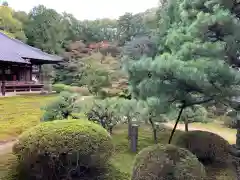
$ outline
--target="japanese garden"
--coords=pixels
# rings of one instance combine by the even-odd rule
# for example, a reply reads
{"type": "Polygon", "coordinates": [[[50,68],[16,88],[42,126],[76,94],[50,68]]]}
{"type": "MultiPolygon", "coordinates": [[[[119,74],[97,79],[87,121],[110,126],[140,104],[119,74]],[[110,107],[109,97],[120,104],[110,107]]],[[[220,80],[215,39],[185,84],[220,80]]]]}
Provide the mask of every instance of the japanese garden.
{"type": "Polygon", "coordinates": [[[236,0],[159,0],[159,6],[136,14],[126,13],[116,19],[79,20],[73,15],[67,12],[60,13],[43,5],[34,6],[30,12],[15,10],[6,0],[0,7],[0,175],[0,179],[7,180],[240,180],[240,15],[240,2],[236,0]]]}

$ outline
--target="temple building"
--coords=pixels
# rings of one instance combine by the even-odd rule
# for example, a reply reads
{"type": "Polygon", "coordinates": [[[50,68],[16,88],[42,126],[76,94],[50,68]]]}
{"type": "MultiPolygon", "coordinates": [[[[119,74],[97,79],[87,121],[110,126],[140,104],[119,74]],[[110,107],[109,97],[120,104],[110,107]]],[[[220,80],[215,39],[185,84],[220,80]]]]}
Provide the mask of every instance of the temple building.
{"type": "Polygon", "coordinates": [[[41,91],[43,87],[43,79],[41,75],[42,69],[42,64],[56,64],[63,60],[58,56],[48,54],[44,52],[39,49],[32,47],[18,40],[11,38],[4,34],[0,32],[0,83],[1,91],[0,96],[5,96],[6,93],[11,92],[22,92],[41,91]]]}

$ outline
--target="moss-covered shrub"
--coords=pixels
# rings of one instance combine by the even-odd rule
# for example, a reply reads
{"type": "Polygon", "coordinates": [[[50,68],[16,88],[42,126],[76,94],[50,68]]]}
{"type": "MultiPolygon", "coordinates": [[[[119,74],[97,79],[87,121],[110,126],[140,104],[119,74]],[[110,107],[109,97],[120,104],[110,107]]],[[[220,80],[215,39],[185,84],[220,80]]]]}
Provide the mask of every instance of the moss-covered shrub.
{"type": "Polygon", "coordinates": [[[52,86],[52,90],[56,92],[57,93],[61,93],[61,92],[66,90],[68,87],[67,85],[63,84],[55,84],[52,86]]]}
{"type": "Polygon", "coordinates": [[[174,180],[201,180],[205,179],[206,175],[204,167],[192,153],[185,149],[180,148],[172,145],[162,145],[158,144],[158,145],[148,147],[142,150],[136,157],[133,170],[132,176],[132,180],[174,180]]]}
{"type": "Polygon", "coordinates": [[[236,129],[237,127],[237,118],[233,118],[225,116],[224,117],[224,126],[225,126],[229,128],[236,129]]]}
{"type": "Polygon", "coordinates": [[[102,169],[107,163],[112,151],[113,147],[110,136],[107,131],[97,124],[84,120],[63,120],[61,121],[55,121],[43,123],[35,127],[24,133],[19,137],[19,141],[14,145],[13,150],[19,161],[18,166],[19,179],[34,179],[38,177],[42,180],[50,179],[52,180],[70,177],[75,177],[89,179],[98,176],[102,169]]]}
{"type": "Polygon", "coordinates": [[[68,86],[68,88],[66,88],[66,91],[68,91],[72,93],[76,93],[80,94],[84,96],[89,96],[90,94],[90,93],[87,87],[82,87],[72,86],[68,86]]]}
{"type": "Polygon", "coordinates": [[[210,132],[204,131],[191,131],[182,134],[176,138],[174,144],[180,147],[188,149],[190,151],[197,156],[200,161],[204,164],[206,164],[218,162],[224,163],[228,162],[230,145],[229,144],[225,139],[218,135],[210,132]]]}
{"type": "Polygon", "coordinates": [[[226,127],[236,129],[237,127],[237,111],[230,109],[232,110],[228,110],[225,114],[226,115],[222,116],[224,120],[223,119],[224,123],[224,124],[226,127]]]}

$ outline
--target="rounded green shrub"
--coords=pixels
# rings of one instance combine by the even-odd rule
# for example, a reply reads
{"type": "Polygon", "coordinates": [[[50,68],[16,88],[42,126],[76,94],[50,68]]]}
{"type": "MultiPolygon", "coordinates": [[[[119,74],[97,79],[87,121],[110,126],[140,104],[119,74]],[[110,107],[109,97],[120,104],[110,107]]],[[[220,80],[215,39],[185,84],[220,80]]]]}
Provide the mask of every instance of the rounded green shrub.
{"type": "Polygon", "coordinates": [[[44,113],[41,119],[41,121],[45,121],[62,120],[66,119],[69,117],[74,113],[79,111],[81,108],[77,102],[80,97],[78,94],[74,94],[66,91],[64,91],[60,93],[59,96],[44,107],[42,108],[44,111],[44,113]]]}
{"type": "Polygon", "coordinates": [[[229,128],[236,129],[237,129],[237,118],[231,118],[226,116],[225,118],[224,116],[224,125],[229,128]]]}
{"type": "Polygon", "coordinates": [[[186,148],[187,149],[197,156],[197,157],[204,165],[211,164],[216,162],[220,162],[224,163],[228,161],[229,155],[229,151],[230,145],[225,139],[218,135],[210,132],[204,131],[189,131],[191,132],[186,132],[182,134],[176,138],[174,144],[182,148],[186,148]]]}
{"type": "Polygon", "coordinates": [[[113,146],[110,136],[107,131],[97,124],[84,120],[62,120],[60,121],[55,121],[42,123],[26,132],[21,135],[18,142],[14,145],[13,150],[14,153],[17,157],[19,162],[18,169],[20,177],[28,179],[39,177],[43,180],[46,179],[51,179],[51,180],[78,176],[77,177],[84,178],[91,176],[90,180],[93,179],[92,175],[99,172],[99,169],[103,168],[110,158],[113,146]]]}
{"type": "Polygon", "coordinates": [[[144,149],[136,156],[132,176],[132,180],[174,180],[201,180],[205,179],[206,175],[204,167],[192,153],[185,149],[177,147],[173,145],[163,145],[159,144],[157,145],[151,146],[144,149]]]}
{"type": "Polygon", "coordinates": [[[237,111],[235,110],[228,110],[223,117],[224,125],[229,128],[237,129],[237,111]]]}
{"type": "Polygon", "coordinates": [[[52,90],[56,92],[56,93],[60,93],[66,90],[67,90],[68,86],[64,84],[55,84],[52,86],[52,90]]]}

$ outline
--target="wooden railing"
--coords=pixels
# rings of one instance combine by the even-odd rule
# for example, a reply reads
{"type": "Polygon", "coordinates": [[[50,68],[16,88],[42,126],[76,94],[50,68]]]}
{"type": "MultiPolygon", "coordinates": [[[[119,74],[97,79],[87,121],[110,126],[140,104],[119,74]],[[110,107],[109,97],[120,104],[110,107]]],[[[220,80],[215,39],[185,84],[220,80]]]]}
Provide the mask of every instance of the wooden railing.
{"type": "MultiPolygon", "coordinates": [[[[4,88],[5,92],[25,92],[30,91],[28,92],[35,91],[41,91],[43,87],[43,84],[41,83],[37,83],[33,81],[5,81],[4,88]]],[[[1,89],[3,92],[3,87],[1,82],[0,85],[1,89]]]]}
{"type": "Polygon", "coordinates": [[[8,85],[30,85],[39,84],[43,84],[38,82],[32,81],[5,81],[5,84],[8,85]]]}

